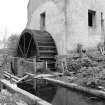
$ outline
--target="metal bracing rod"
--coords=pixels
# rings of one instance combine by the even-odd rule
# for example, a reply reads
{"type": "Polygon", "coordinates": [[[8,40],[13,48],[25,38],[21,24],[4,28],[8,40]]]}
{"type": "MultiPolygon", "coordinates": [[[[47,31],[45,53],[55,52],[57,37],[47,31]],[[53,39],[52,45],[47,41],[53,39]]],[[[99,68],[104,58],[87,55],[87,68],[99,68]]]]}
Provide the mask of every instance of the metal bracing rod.
{"type": "MultiPolygon", "coordinates": [[[[32,41],[31,45],[33,49],[33,47],[34,43],[32,41]]],[[[33,58],[34,56],[30,57],[27,58],[33,58]]],[[[30,53],[32,50],[31,48],[30,53]]],[[[36,56],[35,57],[36,59],[36,56]]]]}
{"type": "Polygon", "coordinates": [[[29,49],[32,39],[32,37],[31,37],[28,47],[26,54],[27,56],[29,49]]]}
{"type": "Polygon", "coordinates": [[[24,55],[25,53],[25,34],[24,36],[24,55]]]}
{"type": "Polygon", "coordinates": [[[65,43],[64,41],[65,47],[66,52],[67,50],[67,45],[66,45],[68,34],[68,29],[67,16],[67,6],[68,0],[64,0],[64,11],[65,23],[65,40],[64,38],[65,43]]]}
{"type": "Polygon", "coordinates": [[[20,45],[18,41],[19,50],[20,48],[22,55],[24,55],[22,49],[21,50],[20,45]]]}
{"type": "Polygon", "coordinates": [[[22,55],[24,56],[24,54],[20,46],[21,45],[18,45],[20,50],[21,50],[22,55]]]}

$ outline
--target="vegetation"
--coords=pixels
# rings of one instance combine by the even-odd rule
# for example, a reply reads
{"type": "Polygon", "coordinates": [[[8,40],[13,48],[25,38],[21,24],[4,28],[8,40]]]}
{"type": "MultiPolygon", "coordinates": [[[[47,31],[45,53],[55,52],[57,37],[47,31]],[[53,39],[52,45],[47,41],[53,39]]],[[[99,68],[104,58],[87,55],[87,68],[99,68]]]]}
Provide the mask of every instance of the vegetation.
{"type": "MultiPolygon", "coordinates": [[[[91,51],[77,51],[79,52],[77,55],[77,53],[67,56],[65,56],[65,59],[67,60],[62,61],[64,65],[62,65],[67,67],[63,67],[64,75],[71,75],[72,73],[73,79],[69,81],[72,82],[73,82],[80,85],[94,88],[99,88],[97,87],[101,86],[105,88],[105,55],[101,53],[100,52],[100,51],[96,49],[97,50],[91,51]]],[[[61,65],[57,66],[59,67],[63,66],[61,65]]],[[[62,62],[58,63],[58,64],[62,64],[60,63],[62,62]]]]}
{"type": "Polygon", "coordinates": [[[12,94],[6,90],[1,90],[0,95],[0,105],[29,105],[27,103],[23,101],[21,96],[20,95],[15,93],[16,94],[12,94]]]}
{"type": "Polygon", "coordinates": [[[8,39],[6,45],[7,43],[7,52],[8,54],[13,56],[15,53],[16,47],[19,37],[19,35],[15,34],[11,35],[8,39]]]}

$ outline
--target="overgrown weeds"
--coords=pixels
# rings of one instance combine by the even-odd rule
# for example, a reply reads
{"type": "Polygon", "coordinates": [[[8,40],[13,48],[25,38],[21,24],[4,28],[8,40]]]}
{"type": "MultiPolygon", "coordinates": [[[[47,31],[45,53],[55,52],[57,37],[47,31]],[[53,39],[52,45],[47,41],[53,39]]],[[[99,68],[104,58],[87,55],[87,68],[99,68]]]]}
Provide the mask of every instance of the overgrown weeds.
{"type": "Polygon", "coordinates": [[[63,60],[63,64],[65,62],[65,63],[62,67],[63,69],[64,72],[67,72],[63,74],[66,74],[67,75],[73,72],[74,73],[72,82],[73,82],[80,85],[89,87],[96,88],[99,86],[105,87],[105,55],[100,54],[100,52],[96,50],[97,51],[93,51],[89,52],[91,51],[82,52],[82,57],[81,54],[74,54],[73,56],[69,55],[71,56],[66,56],[66,60],[64,61],[63,60]],[[65,67],[63,67],[63,66],[67,66],[65,67]]]}

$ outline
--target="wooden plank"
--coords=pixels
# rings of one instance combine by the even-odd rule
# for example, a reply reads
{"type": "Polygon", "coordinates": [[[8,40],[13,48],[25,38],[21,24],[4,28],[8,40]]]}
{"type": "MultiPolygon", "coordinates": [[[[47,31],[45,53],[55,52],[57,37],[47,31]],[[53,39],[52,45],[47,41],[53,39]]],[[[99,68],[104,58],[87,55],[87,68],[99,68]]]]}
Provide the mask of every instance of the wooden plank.
{"type": "Polygon", "coordinates": [[[22,94],[22,96],[26,97],[27,98],[32,101],[35,105],[37,104],[38,105],[53,105],[49,103],[34,95],[33,95],[30,93],[22,89],[18,88],[16,84],[11,84],[10,81],[8,81],[4,79],[3,79],[1,80],[0,80],[2,84],[6,86],[8,88],[17,93],[22,94]]]}
{"type": "Polygon", "coordinates": [[[11,78],[15,78],[17,80],[21,79],[20,78],[11,74],[6,71],[3,71],[3,73],[11,77],[11,78]]]}
{"type": "Polygon", "coordinates": [[[44,78],[44,79],[57,85],[61,86],[65,88],[72,89],[74,89],[78,91],[85,92],[89,94],[94,95],[98,97],[103,98],[105,99],[105,91],[100,90],[96,89],[89,88],[81,86],[78,85],[73,83],[69,83],[55,79],[51,78],[44,78]]]}
{"type": "Polygon", "coordinates": [[[45,77],[55,77],[57,75],[47,74],[38,74],[38,75],[26,72],[26,74],[30,76],[34,79],[40,78],[43,79],[45,77]]]}
{"type": "Polygon", "coordinates": [[[58,76],[62,76],[64,74],[62,73],[54,72],[53,74],[53,72],[50,74],[38,74],[38,75],[26,72],[27,75],[31,76],[31,77],[36,79],[37,78],[42,78],[49,77],[50,78],[58,76]]]}

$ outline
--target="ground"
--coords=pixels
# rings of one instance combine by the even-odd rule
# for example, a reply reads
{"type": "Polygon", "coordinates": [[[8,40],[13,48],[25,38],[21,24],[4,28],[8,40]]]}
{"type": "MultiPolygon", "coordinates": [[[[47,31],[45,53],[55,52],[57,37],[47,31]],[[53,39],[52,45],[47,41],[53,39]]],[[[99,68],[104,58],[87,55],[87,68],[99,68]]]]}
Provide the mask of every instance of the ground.
{"type": "Polygon", "coordinates": [[[24,102],[18,94],[12,94],[6,90],[2,89],[0,93],[0,105],[28,105],[28,104],[24,102]]]}

